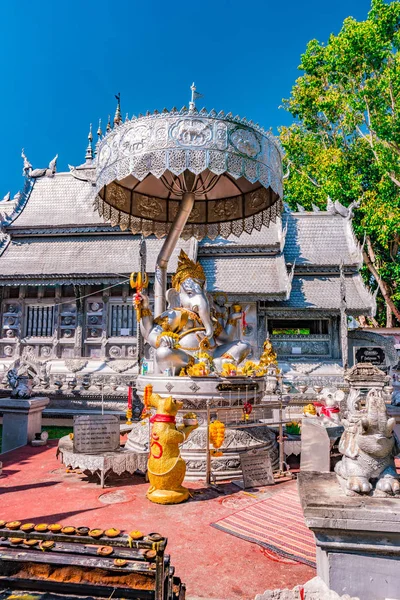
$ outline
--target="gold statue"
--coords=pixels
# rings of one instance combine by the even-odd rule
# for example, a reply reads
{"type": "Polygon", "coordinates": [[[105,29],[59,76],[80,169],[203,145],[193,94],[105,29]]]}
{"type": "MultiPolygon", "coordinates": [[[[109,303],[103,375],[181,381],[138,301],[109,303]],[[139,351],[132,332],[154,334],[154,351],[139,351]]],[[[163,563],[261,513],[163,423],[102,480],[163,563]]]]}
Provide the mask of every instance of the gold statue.
{"type": "Polygon", "coordinates": [[[259,365],[267,367],[271,365],[278,365],[277,359],[277,355],[273,348],[272,344],[269,338],[267,338],[263,345],[263,352],[261,356],[259,361],[259,365]]]}
{"type": "Polygon", "coordinates": [[[175,400],[170,396],[165,398],[153,393],[149,399],[149,405],[156,408],[157,412],[150,420],[152,426],[149,457],[148,462],[148,474],[150,485],[146,495],[148,499],[155,503],[162,504],[175,504],[180,503],[188,499],[189,495],[188,489],[182,486],[186,471],[186,462],[181,458],[179,447],[187,438],[192,431],[198,427],[198,423],[187,426],[176,427],[175,418],[178,411],[183,408],[183,403],[175,400]]]}

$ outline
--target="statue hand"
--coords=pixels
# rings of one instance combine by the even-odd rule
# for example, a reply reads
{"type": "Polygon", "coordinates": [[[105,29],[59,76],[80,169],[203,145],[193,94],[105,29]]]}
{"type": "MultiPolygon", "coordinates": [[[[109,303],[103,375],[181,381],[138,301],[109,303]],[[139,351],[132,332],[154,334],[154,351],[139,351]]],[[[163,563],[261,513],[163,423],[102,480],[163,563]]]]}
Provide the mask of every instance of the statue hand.
{"type": "Polygon", "coordinates": [[[149,298],[147,294],[144,292],[142,291],[138,293],[137,296],[139,298],[142,308],[149,308],[149,298]]]}
{"type": "Polygon", "coordinates": [[[160,342],[160,346],[169,347],[167,348],[173,349],[176,345],[176,340],[174,337],[166,335],[163,335],[161,338],[160,342]]]}

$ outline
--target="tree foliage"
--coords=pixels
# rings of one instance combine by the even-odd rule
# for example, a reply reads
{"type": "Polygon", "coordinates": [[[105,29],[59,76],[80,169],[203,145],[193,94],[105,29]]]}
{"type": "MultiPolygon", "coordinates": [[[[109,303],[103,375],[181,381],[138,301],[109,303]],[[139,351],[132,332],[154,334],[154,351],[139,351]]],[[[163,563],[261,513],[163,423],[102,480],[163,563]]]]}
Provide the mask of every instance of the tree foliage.
{"type": "Polygon", "coordinates": [[[360,206],[355,213],[354,225],[356,233],[364,245],[365,275],[371,286],[379,286],[381,294],[378,320],[391,326],[393,314],[400,323],[400,52],[400,1],[372,0],[372,6],[366,21],[358,22],[349,16],[338,35],[331,35],[326,45],[315,40],[310,41],[301,59],[300,69],[304,72],[295,83],[290,98],[284,101],[284,106],[296,120],[290,127],[282,127],[280,131],[288,175],[285,184],[285,200],[295,209],[297,202],[310,210],[312,203],[320,207],[326,206],[328,196],[346,205],[359,200],[360,206]]]}

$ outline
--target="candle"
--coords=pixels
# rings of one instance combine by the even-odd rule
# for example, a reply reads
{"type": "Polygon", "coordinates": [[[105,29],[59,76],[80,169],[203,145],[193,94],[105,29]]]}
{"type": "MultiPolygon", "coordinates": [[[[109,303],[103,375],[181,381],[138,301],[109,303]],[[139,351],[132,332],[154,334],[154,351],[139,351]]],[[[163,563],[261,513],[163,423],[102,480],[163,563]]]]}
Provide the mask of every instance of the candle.
{"type": "Polygon", "coordinates": [[[130,386],[128,386],[128,409],[132,409],[132,398],[133,394],[132,391],[132,387],[130,386]]]}

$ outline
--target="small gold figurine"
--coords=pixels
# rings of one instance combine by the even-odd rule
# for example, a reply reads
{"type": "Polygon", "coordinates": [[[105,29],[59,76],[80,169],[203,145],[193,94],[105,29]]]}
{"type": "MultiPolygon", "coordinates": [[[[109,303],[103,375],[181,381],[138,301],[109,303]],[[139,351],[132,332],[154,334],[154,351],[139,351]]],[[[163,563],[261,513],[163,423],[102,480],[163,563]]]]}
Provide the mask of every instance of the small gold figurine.
{"type": "Polygon", "coordinates": [[[272,364],[277,366],[278,362],[277,361],[277,355],[273,348],[272,344],[269,338],[267,338],[263,345],[263,352],[261,356],[259,361],[259,365],[264,366],[268,366],[272,364]]]}

